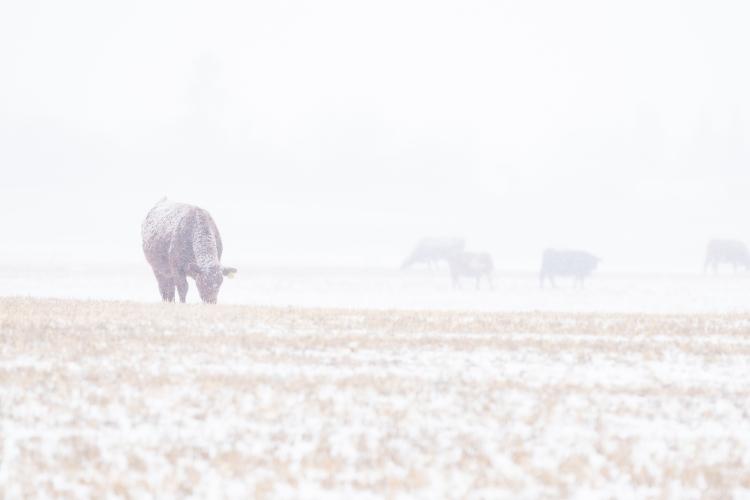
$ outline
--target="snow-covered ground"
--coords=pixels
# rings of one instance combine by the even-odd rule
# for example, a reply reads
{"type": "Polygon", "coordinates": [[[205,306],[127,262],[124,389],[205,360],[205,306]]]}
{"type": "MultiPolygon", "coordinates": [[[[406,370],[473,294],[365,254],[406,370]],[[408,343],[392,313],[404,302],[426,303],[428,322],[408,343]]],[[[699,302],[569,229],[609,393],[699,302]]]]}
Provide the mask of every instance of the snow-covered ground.
{"type": "MultiPolygon", "coordinates": [[[[453,291],[447,269],[401,271],[393,269],[324,268],[257,268],[240,266],[240,271],[233,280],[226,279],[218,298],[221,303],[257,305],[394,309],[434,309],[504,311],[653,312],[666,313],[750,311],[750,273],[708,275],[681,273],[651,273],[633,274],[598,272],[589,279],[584,289],[574,288],[570,280],[560,278],[557,289],[540,289],[536,272],[497,272],[493,291],[483,281],[478,292],[470,279],[464,281],[460,290],[453,291]]],[[[156,302],[160,299],[156,283],[145,260],[141,265],[122,267],[101,265],[93,266],[26,266],[0,267],[0,296],[23,296],[156,302]]],[[[188,302],[197,302],[198,298],[194,283],[189,279],[188,302]]]]}
{"type": "MultiPolygon", "coordinates": [[[[0,497],[125,497],[340,498],[738,498],[750,496],[750,314],[651,314],[379,310],[153,304],[0,298],[0,497]]],[[[440,300],[459,308],[469,303],[479,308],[510,299],[513,286],[530,298],[535,291],[520,279],[491,293],[436,291],[414,300],[440,300]]],[[[602,303],[618,282],[614,277],[583,292],[549,292],[550,299],[573,307],[602,303]]],[[[394,293],[425,289],[425,281],[404,279],[394,293]]],[[[304,294],[290,285],[268,302],[304,294]]],[[[381,282],[378,305],[389,305],[381,282]]],[[[346,289],[347,282],[331,281],[330,288],[346,289]]],[[[681,307],[691,304],[683,290],[681,307]]],[[[744,280],[725,280],[738,288],[744,280]]]]}

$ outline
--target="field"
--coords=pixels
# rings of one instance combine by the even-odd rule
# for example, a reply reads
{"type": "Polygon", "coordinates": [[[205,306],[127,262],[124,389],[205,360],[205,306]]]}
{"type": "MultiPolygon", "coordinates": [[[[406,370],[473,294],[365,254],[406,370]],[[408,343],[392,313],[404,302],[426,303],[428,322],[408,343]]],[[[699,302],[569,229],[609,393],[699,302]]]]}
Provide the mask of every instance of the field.
{"type": "Polygon", "coordinates": [[[748,497],[750,488],[750,313],[668,314],[414,310],[139,303],[111,301],[4,298],[0,302],[0,497],[102,497],[106,494],[133,498],[195,495],[241,498],[389,497],[548,498],[572,497],[717,498],[748,497]]]}

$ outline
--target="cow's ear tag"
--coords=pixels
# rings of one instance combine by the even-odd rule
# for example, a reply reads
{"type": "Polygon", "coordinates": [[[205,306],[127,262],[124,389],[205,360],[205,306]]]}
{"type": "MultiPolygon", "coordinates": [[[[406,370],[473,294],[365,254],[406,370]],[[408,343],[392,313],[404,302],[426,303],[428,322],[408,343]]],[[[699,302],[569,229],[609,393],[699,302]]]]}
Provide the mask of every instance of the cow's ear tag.
{"type": "Polygon", "coordinates": [[[231,279],[235,279],[234,278],[236,274],[236,271],[232,271],[227,274],[227,278],[231,279]]]}

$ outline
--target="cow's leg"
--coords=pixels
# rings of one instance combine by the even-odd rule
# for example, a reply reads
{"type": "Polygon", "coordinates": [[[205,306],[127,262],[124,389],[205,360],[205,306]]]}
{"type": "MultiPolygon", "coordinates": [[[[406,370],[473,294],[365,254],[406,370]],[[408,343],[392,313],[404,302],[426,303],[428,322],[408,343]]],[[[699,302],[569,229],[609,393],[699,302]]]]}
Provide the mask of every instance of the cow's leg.
{"type": "Polygon", "coordinates": [[[181,304],[186,302],[186,297],[188,289],[188,283],[186,275],[182,274],[178,276],[176,281],[176,285],[180,300],[181,304]]]}
{"type": "Polygon", "coordinates": [[[175,298],[175,285],[173,279],[170,277],[155,273],[154,273],[157,280],[160,293],[161,297],[164,302],[174,302],[175,298]]]}

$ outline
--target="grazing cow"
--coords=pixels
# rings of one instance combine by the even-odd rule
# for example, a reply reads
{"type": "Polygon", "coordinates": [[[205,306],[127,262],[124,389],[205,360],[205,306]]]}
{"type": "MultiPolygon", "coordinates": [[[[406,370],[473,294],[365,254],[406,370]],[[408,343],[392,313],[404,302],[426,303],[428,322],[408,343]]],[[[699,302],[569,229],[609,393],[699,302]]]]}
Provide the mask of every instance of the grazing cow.
{"type": "Polygon", "coordinates": [[[719,264],[725,263],[731,264],[736,272],[738,267],[742,267],[747,270],[750,269],[750,252],[746,244],[741,241],[724,239],[713,239],[708,244],[706,250],[706,255],[704,263],[704,273],[710,267],[716,274],[719,264]]]}
{"type": "Polygon", "coordinates": [[[575,282],[583,286],[585,278],[591,274],[596,268],[601,259],[585,251],[546,249],[543,254],[542,264],[540,274],[540,287],[544,286],[545,278],[549,280],[552,286],[556,286],[554,280],[555,276],[573,276],[575,282]]]}
{"type": "Polygon", "coordinates": [[[460,284],[460,278],[464,276],[476,278],[476,288],[478,291],[480,284],[480,277],[486,276],[490,288],[493,288],[492,276],[494,269],[492,257],[487,253],[479,253],[461,252],[452,256],[449,260],[450,271],[454,288],[458,288],[460,284]]]}
{"type": "Polygon", "coordinates": [[[209,213],[205,210],[195,206],[173,202],[163,197],[148,213],[142,225],[143,250],[146,258],[153,270],[163,300],[169,302],[175,301],[175,287],[179,294],[180,301],[184,303],[188,289],[188,276],[194,279],[201,299],[206,303],[216,303],[219,290],[224,276],[232,277],[236,269],[221,266],[222,244],[218,228],[209,213]]]}
{"type": "Polygon", "coordinates": [[[424,238],[419,241],[410,255],[406,258],[401,267],[403,269],[408,268],[415,264],[426,264],[431,267],[441,261],[447,262],[455,255],[463,251],[465,244],[464,239],[455,237],[441,238],[424,238]]]}

